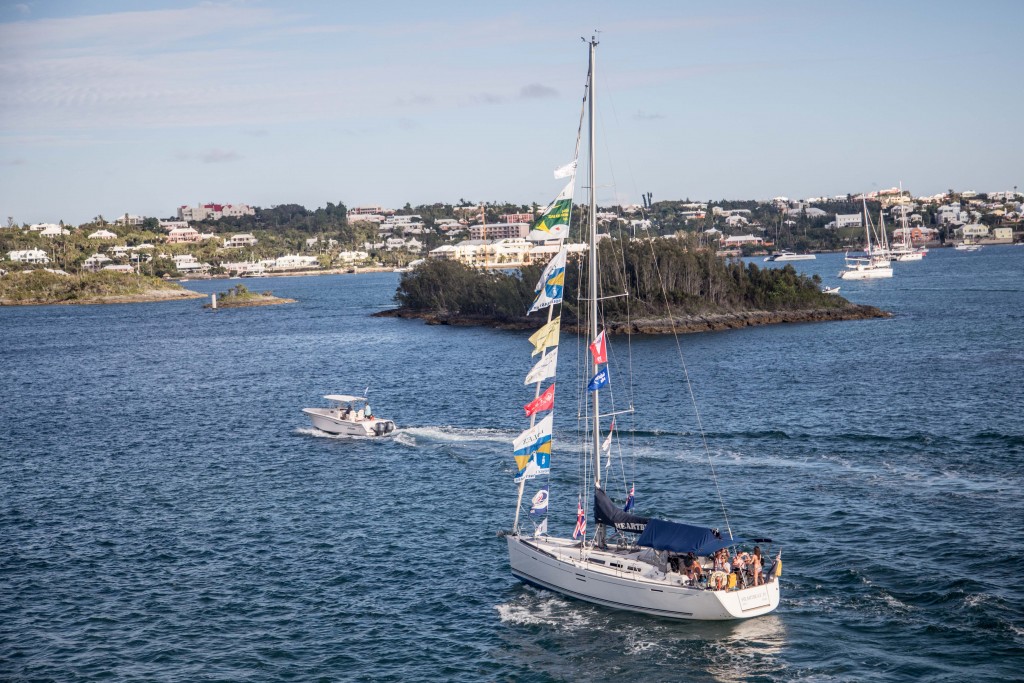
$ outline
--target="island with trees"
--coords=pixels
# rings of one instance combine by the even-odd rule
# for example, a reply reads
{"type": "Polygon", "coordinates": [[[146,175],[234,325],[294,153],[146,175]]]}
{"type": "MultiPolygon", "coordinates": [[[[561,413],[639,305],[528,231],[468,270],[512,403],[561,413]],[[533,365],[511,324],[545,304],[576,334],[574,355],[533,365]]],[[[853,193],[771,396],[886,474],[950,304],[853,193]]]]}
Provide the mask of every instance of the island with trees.
{"type": "MultiPolygon", "coordinates": [[[[855,304],[837,295],[822,293],[818,276],[807,277],[788,265],[780,269],[759,268],[756,264],[724,259],[713,250],[699,247],[695,240],[665,239],[654,251],[646,241],[609,239],[600,242],[601,262],[618,264],[600,271],[600,288],[604,296],[625,293],[629,296],[607,299],[603,304],[606,329],[613,333],[652,334],[730,329],[763,324],[847,320],[887,317],[892,315],[875,307],[855,304]]],[[[517,271],[479,270],[450,260],[429,260],[402,276],[394,298],[399,308],[381,312],[377,316],[420,318],[432,324],[487,325],[507,329],[525,329],[542,323],[541,314],[525,315],[535,296],[534,289],[543,265],[530,265],[517,271]]],[[[562,324],[570,329],[577,327],[582,317],[578,295],[583,265],[579,259],[570,259],[566,269],[565,295],[562,307],[562,324]]]]}
{"type": "Polygon", "coordinates": [[[184,289],[177,283],[154,277],[130,273],[107,271],[74,275],[42,269],[27,271],[13,271],[0,276],[0,305],[80,304],[123,303],[140,303],[200,298],[205,295],[184,289]]]}
{"type": "Polygon", "coordinates": [[[216,307],[211,303],[205,304],[204,308],[212,309],[229,308],[238,308],[294,303],[295,299],[276,297],[269,290],[258,293],[250,291],[244,284],[239,284],[216,296],[216,307]]]}

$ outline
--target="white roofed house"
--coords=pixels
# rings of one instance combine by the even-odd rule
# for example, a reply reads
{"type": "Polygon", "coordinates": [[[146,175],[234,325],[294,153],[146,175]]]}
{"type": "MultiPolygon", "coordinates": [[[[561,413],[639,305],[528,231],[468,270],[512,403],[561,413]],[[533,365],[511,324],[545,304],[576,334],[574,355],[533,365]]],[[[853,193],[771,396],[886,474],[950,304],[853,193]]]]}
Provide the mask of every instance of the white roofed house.
{"type": "Polygon", "coordinates": [[[173,260],[178,271],[183,274],[205,273],[210,270],[210,265],[205,263],[199,262],[195,256],[190,254],[174,255],[173,260]]]}
{"type": "Polygon", "coordinates": [[[100,270],[105,265],[111,262],[111,259],[105,254],[97,252],[88,257],[82,264],[83,269],[94,272],[100,270]]]}
{"type": "Polygon", "coordinates": [[[34,264],[45,264],[49,263],[49,259],[45,251],[38,249],[30,249],[28,250],[17,250],[8,252],[8,260],[25,263],[34,264]]]}
{"type": "Polygon", "coordinates": [[[43,229],[40,233],[41,236],[50,237],[56,237],[70,234],[69,230],[58,225],[50,224],[49,226],[43,229]]]}
{"type": "Polygon", "coordinates": [[[135,215],[125,214],[115,219],[114,223],[118,225],[127,226],[140,226],[143,222],[145,218],[135,215]]]}
{"type": "Polygon", "coordinates": [[[88,235],[88,239],[99,239],[103,240],[116,239],[117,235],[110,231],[104,229],[100,229],[88,235]]]}
{"type": "Polygon", "coordinates": [[[730,247],[739,247],[745,245],[763,245],[765,240],[761,237],[750,234],[747,235],[729,236],[722,241],[723,246],[730,247]]]}
{"type": "Polygon", "coordinates": [[[171,230],[166,239],[168,243],[191,243],[200,241],[204,238],[198,231],[190,227],[185,228],[175,228],[171,230]]]}
{"type": "Polygon", "coordinates": [[[340,251],[337,256],[338,260],[343,263],[350,264],[359,261],[364,261],[370,258],[367,251],[340,251]]]}
{"type": "Polygon", "coordinates": [[[749,225],[749,220],[744,216],[736,214],[738,215],[729,215],[725,220],[725,225],[732,227],[736,227],[749,225]]]}
{"type": "Polygon", "coordinates": [[[224,247],[229,248],[235,248],[251,246],[257,244],[257,239],[252,234],[244,233],[236,234],[224,240],[224,247]]]}

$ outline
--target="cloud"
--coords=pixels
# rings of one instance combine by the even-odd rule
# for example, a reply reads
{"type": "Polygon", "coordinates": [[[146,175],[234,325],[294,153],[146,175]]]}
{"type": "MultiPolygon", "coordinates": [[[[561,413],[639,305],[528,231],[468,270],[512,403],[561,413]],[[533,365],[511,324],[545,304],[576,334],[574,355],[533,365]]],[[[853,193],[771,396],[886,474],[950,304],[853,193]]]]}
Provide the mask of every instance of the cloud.
{"type": "Polygon", "coordinates": [[[28,165],[28,161],[23,158],[15,158],[6,161],[3,165],[14,166],[23,166],[28,165]]]}
{"type": "Polygon", "coordinates": [[[631,117],[635,120],[643,121],[647,121],[665,119],[665,115],[656,113],[650,113],[639,110],[631,117]]]}
{"type": "Polygon", "coordinates": [[[524,99],[543,99],[557,97],[558,91],[550,87],[535,83],[524,86],[520,92],[520,97],[524,99]]]}
{"type": "Polygon", "coordinates": [[[20,15],[25,16],[29,15],[31,13],[31,9],[29,5],[24,3],[21,3],[14,5],[14,8],[20,15]]]}
{"type": "Polygon", "coordinates": [[[237,161],[243,157],[233,150],[212,149],[200,154],[199,157],[203,163],[221,163],[237,161]]]}

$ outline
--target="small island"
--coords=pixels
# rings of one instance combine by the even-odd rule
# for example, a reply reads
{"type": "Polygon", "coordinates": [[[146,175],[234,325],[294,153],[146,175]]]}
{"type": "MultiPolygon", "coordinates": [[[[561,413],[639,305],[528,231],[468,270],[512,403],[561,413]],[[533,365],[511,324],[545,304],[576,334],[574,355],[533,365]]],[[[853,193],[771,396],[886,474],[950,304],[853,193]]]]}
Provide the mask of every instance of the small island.
{"type": "Polygon", "coordinates": [[[37,269],[29,271],[16,271],[7,273],[0,277],[0,305],[95,304],[124,303],[140,303],[202,298],[202,294],[184,289],[178,284],[155,277],[123,272],[105,271],[72,275],[59,271],[37,269]]]}
{"type": "MultiPolygon", "coordinates": [[[[252,292],[242,284],[238,284],[227,291],[216,295],[216,308],[233,308],[248,307],[294,303],[294,299],[276,297],[269,291],[258,293],[252,292]]],[[[206,303],[203,308],[214,309],[213,303],[206,303]]]]}
{"type": "MultiPolygon", "coordinates": [[[[855,304],[842,297],[822,292],[820,278],[800,274],[790,265],[780,269],[766,269],[737,260],[726,260],[714,251],[687,240],[663,240],[655,251],[640,241],[608,240],[601,242],[601,262],[616,265],[601,271],[605,327],[610,333],[653,334],[704,332],[769,324],[886,318],[892,314],[875,307],[855,304]]],[[[400,308],[375,313],[380,317],[421,318],[429,324],[460,325],[485,325],[503,329],[526,329],[544,324],[542,313],[525,314],[534,298],[534,287],[544,266],[532,264],[517,271],[481,271],[450,260],[429,260],[402,276],[394,299],[400,308]]],[[[577,330],[582,319],[578,296],[582,267],[571,259],[565,270],[564,300],[561,306],[562,329],[577,330]]]]}

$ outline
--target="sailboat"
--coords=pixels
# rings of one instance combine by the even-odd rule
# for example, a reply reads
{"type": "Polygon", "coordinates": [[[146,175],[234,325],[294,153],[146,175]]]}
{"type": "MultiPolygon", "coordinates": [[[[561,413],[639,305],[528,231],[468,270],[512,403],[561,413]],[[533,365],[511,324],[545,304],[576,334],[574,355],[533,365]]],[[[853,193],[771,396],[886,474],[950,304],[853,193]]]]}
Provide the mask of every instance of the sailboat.
{"type": "MultiPolygon", "coordinates": [[[[512,574],[521,581],[562,595],[615,609],[680,620],[737,620],[772,612],[780,602],[781,552],[772,560],[755,547],[756,561],[740,553],[722,558],[730,550],[771,543],[771,539],[734,537],[726,515],[723,530],[642,516],[633,512],[635,483],[621,509],[606,489],[601,462],[615,435],[614,412],[601,413],[600,391],[610,384],[606,333],[599,331],[598,263],[595,165],[594,86],[596,39],[588,40],[589,52],[586,103],[589,125],[589,248],[587,282],[587,345],[591,358],[585,364],[586,400],[582,477],[575,501],[575,526],[571,537],[548,534],[554,394],[561,315],[554,314],[562,302],[567,250],[563,246],[542,272],[531,311],[547,310],[547,322],[529,338],[539,359],[527,376],[525,384],[534,384],[534,400],[524,407],[531,423],[513,442],[518,488],[513,528],[500,534],[506,538],[512,574]],[[527,485],[538,488],[530,499],[530,519],[539,518],[531,533],[519,525],[527,485]],[[593,533],[588,533],[586,504],[593,493],[593,533]],[[612,418],[605,437],[601,420],[612,418]],[[760,572],[744,572],[742,567],[759,566],[760,572]]],[[[572,205],[564,203],[565,190],[534,226],[539,233],[566,232],[572,205]]]]}
{"type": "Polygon", "coordinates": [[[838,274],[841,279],[850,280],[892,278],[893,274],[890,257],[885,239],[884,222],[881,222],[881,236],[876,242],[876,246],[872,246],[872,227],[865,200],[862,196],[866,244],[864,257],[851,257],[847,254],[845,258],[845,269],[838,274]]]}
{"type": "MultiPolygon", "coordinates": [[[[906,205],[901,204],[901,229],[898,233],[898,239],[894,237],[894,242],[891,252],[893,259],[900,262],[922,261],[927,249],[923,247],[918,248],[913,245],[907,220],[907,209],[906,205]]],[[[902,185],[900,183],[900,196],[903,197],[902,185]]]]}

